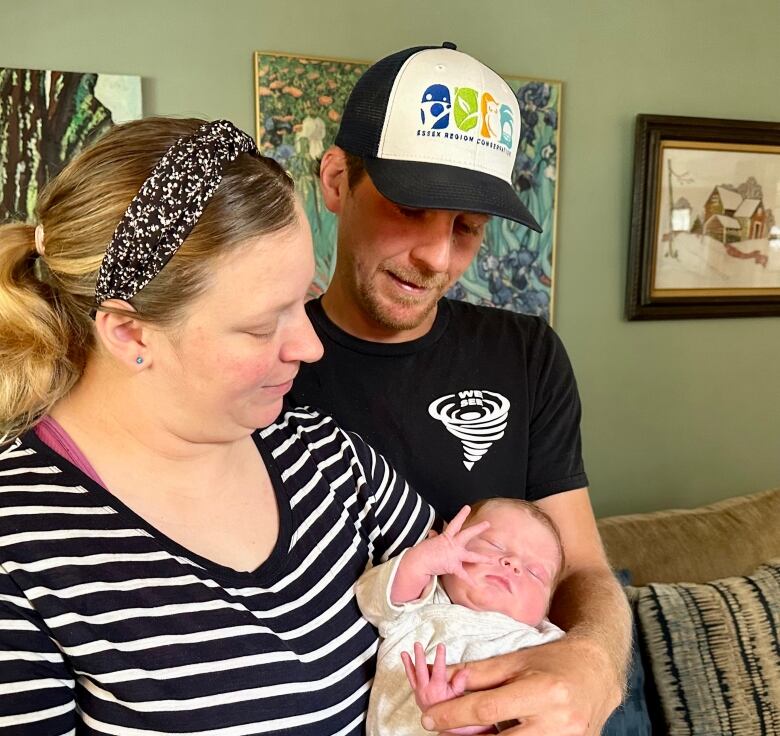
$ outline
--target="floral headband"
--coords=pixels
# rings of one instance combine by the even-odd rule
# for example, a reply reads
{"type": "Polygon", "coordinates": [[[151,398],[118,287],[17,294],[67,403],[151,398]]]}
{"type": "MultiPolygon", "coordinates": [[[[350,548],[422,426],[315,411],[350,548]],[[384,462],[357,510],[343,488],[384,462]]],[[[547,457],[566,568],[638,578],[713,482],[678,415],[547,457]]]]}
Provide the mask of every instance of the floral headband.
{"type": "Polygon", "coordinates": [[[131,202],[117,228],[103,258],[97,280],[93,316],[103,302],[113,298],[129,300],[153,279],[175,254],[196,224],[221,181],[225,165],[244,153],[261,156],[253,139],[228,121],[220,120],[203,124],[194,134],[180,138],[169,148],[131,202]]]}

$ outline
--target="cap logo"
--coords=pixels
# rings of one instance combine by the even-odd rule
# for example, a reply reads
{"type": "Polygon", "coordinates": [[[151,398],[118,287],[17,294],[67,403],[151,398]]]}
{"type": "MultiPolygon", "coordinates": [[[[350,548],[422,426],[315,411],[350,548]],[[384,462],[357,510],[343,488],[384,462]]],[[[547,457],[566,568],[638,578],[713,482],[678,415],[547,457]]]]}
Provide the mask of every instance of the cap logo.
{"type": "Polygon", "coordinates": [[[442,84],[438,83],[427,86],[422,95],[420,105],[421,126],[416,133],[421,137],[439,137],[471,143],[475,141],[497,149],[505,149],[506,154],[511,154],[514,138],[514,115],[510,106],[505,104],[499,104],[490,92],[482,92],[470,87],[456,87],[452,95],[450,88],[442,84]]]}
{"type": "Polygon", "coordinates": [[[431,129],[436,130],[445,129],[449,126],[451,105],[450,91],[445,85],[439,84],[435,84],[428,87],[425,92],[421,104],[421,117],[423,126],[427,126],[431,129]]]}
{"type": "Polygon", "coordinates": [[[468,131],[476,127],[479,121],[479,115],[478,94],[475,89],[466,87],[461,87],[456,90],[454,115],[456,124],[459,129],[464,131],[468,131]]]}

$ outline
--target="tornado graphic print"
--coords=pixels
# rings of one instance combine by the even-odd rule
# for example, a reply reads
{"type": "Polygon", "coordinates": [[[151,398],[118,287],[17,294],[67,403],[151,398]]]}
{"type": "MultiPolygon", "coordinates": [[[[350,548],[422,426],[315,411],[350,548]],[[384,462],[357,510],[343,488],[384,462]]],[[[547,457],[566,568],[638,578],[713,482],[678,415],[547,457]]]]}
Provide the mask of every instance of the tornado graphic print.
{"type": "Polygon", "coordinates": [[[464,390],[457,393],[443,396],[433,401],[428,408],[430,416],[442,422],[447,431],[459,439],[463,448],[463,464],[469,472],[473,467],[487,452],[494,443],[503,437],[507,424],[510,401],[500,393],[484,390],[464,390]]]}

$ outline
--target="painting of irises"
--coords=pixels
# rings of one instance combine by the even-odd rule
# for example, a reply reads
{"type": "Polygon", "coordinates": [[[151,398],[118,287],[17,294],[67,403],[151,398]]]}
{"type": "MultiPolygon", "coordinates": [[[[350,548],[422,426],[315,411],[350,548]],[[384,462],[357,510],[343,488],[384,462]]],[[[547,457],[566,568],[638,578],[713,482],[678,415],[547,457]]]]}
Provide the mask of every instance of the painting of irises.
{"type": "Polygon", "coordinates": [[[141,77],[26,69],[0,68],[0,128],[3,132],[0,142],[0,223],[11,219],[32,220],[38,193],[47,181],[56,175],[74,155],[114,124],[141,117],[141,77]]]}
{"type": "MultiPolygon", "coordinates": [[[[521,113],[520,147],[513,173],[513,187],[544,230],[541,234],[510,221],[494,218],[489,222],[479,255],[449,292],[447,296],[477,304],[504,308],[552,320],[554,281],[556,212],[560,130],[561,83],[514,76],[504,76],[517,96],[521,113]]],[[[295,180],[312,228],[315,249],[316,273],[309,295],[318,297],[327,287],[335,267],[336,219],[324,205],[319,187],[317,164],[323,153],[334,141],[346,101],[354,83],[372,62],[330,59],[265,52],[255,52],[257,141],[261,150],[281,163],[295,180]]]]}

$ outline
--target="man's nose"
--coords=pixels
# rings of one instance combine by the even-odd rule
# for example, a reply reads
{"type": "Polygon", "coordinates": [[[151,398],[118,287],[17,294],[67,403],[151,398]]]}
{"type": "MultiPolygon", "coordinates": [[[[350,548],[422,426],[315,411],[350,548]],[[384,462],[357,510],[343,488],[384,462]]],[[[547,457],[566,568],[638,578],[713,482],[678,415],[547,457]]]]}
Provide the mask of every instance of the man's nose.
{"type": "Polygon", "coordinates": [[[411,258],[416,266],[433,273],[447,273],[449,269],[455,218],[452,213],[442,211],[431,215],[427,220],[426,226],[419,234],[419,242],[411,251],[411,258]]]}

